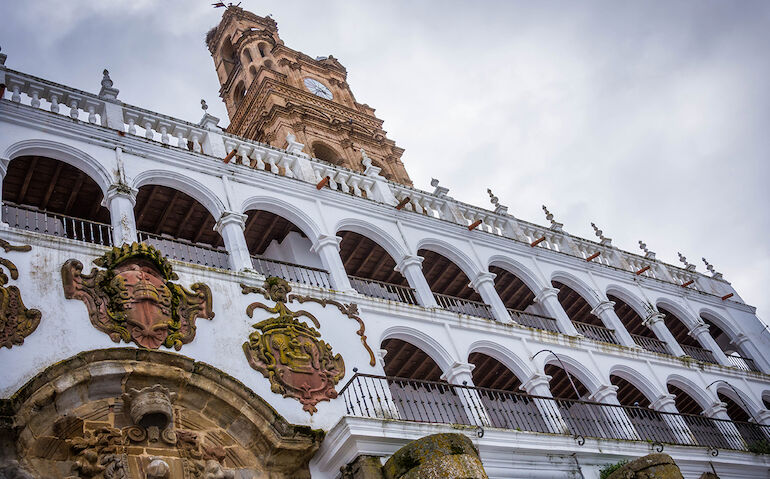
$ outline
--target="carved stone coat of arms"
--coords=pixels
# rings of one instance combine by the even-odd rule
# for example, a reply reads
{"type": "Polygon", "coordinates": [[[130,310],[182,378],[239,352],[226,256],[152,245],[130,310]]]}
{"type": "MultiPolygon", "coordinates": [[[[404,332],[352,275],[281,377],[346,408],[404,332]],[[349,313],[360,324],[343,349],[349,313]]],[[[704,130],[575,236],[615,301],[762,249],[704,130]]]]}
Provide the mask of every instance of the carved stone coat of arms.
{"type": "Polygon", "coordinates": [[[211,292],[207,285],[200,283],[193,284],[190,291],[171,281],[178,279],[170,264],[159,251],[148,245],[135,243],[112,249],[93,263],[106,269],[93,268],[90,274],[82,274],[83,264],[78,260],[70,259],[61,267],[65,298],[78,299],[85,303],[93,326],[109,335],[114,342],[133,342],[145,348],[158,349],[161,345],[178,350],[194,338],[196,330],[195,322],[198,317],[211,319],[215,316],[211,309],[211,292]]]}
{"type": "Polygon", "coordinates": [[[311,320],[317,329],[320,325],[314,316],[306,311],[292,311],[286,306],[287,295],[291,288],[284,279],[269,277],[262,288],[252,288],[244,287],[244,294],[248,289],[261,291],[266,298],[275,302],[275,306],[270,307],[260,302],[253,303],[247,307],[247,315],[251,318],[256,307],[277,315],[253,325],[256,330],[249,335],[249,340],[243,344],[243,349],[250,365],[270,380],[272,392],[297,399],[302,403],[303,409],[311,414],[317,411],[316,404],[320,401],[332,399],[338,397],[334,386],[344,377],[345,367],[341,355],[332,353],[332,347],[320,338],[321,332],[296,318],[303,316],[311,320]]]}

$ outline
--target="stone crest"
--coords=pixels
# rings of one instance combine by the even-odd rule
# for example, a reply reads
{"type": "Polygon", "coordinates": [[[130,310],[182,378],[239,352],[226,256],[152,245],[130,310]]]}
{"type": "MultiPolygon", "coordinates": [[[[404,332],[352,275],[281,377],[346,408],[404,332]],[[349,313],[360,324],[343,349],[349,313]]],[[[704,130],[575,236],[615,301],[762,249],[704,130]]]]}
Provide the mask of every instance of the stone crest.
{"type": "Polygon", "coordinates": [[[193,340],[196,331],[195,322],[198,317],[213,319],[211,293],[209,287],[201,282],[193,284],[190,291],[171,281],[178,279],[169,262],[154,248],[145,244],[132,244],[114,248],[93,263],[106,269],[93,268],[90,274],[82,274],[83,266],[79,260],[70,259],[62,267],[62,279],[66,299],[79,299],[86,304],[91,322],[96,328],[108,334],[114,342],[134,342],[140,346],[151,349],[158,349],[161,345],[178,350],[185,344],[193,340]]]}
{"type": "Polygon", "coordinates": [[[247,308],[247,316],[252,317],[255,309],[260,308],[276,316],[252,325],[256,330],[249,335],[249,340],[243,344],[243,350],[250,365],[270,380],[272,392],[297,399],[303,405],[303,409],[311,414],[317,411],[316,403],[338,397],[334,386],[343,378],[345,371],[344,362],[340,354],[333,355],[331,346],[320,339],[321,333],[313,327],[297,319],[303,316],[311,320],[315,328],[320,328],[320,324],[312,314],[304,310],[292,311],[287,307],[287,296],[291,288],[285,280],[275,277],[268,277],[262,288],[243,287],[245,293],[258,291],[263,293],[264,297],[275,302],[275,306],[270,307],[260,302],[251,303],[247,308]]]}
{"type": "MultiPolygon", "coordinates": [[[[9,281],[9,276],[0,268],[0,347],[10,348],[14,345],[22,345],[25,338],[35,331],[40,321],[41,313],[38,309],[27,309],[22,301],[20,290],[15,286],[6,286],[9,281]]],[[[0,245],[6,252],[11,251],[29,252],[32,247],[28,245],[20,246],[14,246],[4,240],[0,240],[0,245]]],[[[0,258],[0,265],[5,266],[8,270],[11,279],[18,279],[18,270],[14,263],[5,258],[0,258]]]]}

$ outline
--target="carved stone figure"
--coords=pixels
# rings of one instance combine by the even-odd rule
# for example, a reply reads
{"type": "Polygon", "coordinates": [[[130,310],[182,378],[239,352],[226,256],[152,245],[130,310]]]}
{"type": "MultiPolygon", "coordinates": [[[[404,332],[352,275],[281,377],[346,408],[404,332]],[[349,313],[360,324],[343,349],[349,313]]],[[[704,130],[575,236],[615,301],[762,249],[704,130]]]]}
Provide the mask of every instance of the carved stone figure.
{"type": "MultiPolygon", "coordinates": [[[[0,268],[0,347],[10,348],[14,345],[22,345],[25,338],[35,331],[40,321],[41,315],[40,311],[36,309],[27,309],[22,301],[20,290],[15,286],[6,286],[10,278],[0,268]]],[[[19,274],[16,265],[6,258],[0,258],[0,265],[7,267],[11,279],[17,279],[19,274]]],[[[31,246],[27,245],[21,246],[14,246],[4,240],[0,240],[0,246],[6,251],[17,251],[26,252],[31,250],[31,246]]]]}
{"type": "Polygon", "coordinates": [[[176,398],[176,393],[172,393],[166,388],[158,384],[140,390],[132,389],[123,395],[124,409],[129,415],[134,425],[128,429],[127,434],[129,439],[136,442],[140,442],[147,439],[152,443],[161,440],[169,444],[175,444],[177,439],[174,429],[173,410],[172,403],[176,398]]]}
{"type": "Polygon", "coordinates": [[[269,277],[265,282],[263,292],[265,298],[276,302],[275,307],[270,307],[260,302],[253,303],[247,307],[247,316],[252,317],[254,309],[259,308],[277,315],[253,325],[256,330],[249,335],[249,341],[243,344],[243,348],[250,365],[270,380],[272,392],[297,399],[303,404],[303,409],[311,414],[317,411],[315,405],[319,402],[337,397],[335,386],[344,376],[345,369],[343,359],[339,354],[333,355],[331,346],[319,339],[321,335],[316,329],[296,319],[303,316],[311,320],[316,327],[320,329],[320,325],[313,315],[303,310],[293,312],[286,306],[287,295],[292,289],[285,280],[275,277],[269,277]]]}
{"type": "Polygon", "coordinates": [[[199,317],[211,319],[215,316],[211,309],[211,291],[204,283],[193,283],[191,292],[171,281],[179,278],[159,251],[148,245],[134,243],[115,248],[93,261],[95,265],[107,268],[102,271],[94,267],[88,275],[81,274],[84,265],[79,261],[70,258],[62,267],[62,275],[65,297],[69,299],[79,299],[86,303],[91,322],[98,329],[108,334],[114,342],[134,342],[140,346],[157,350],[161,345],[178,350],[185,344],[193,340],[196,331],[195,320],[199,317]]]}
{"type": "Polygon", "coordinates": [[[122,435],[119,429],[108,427],[103,427],[93,431],[86,431],[83,437],[76,437],[69,440],[70,447],[76,454],[73,467],[74,472],[79,473],[81,477],[92,477],[102,474],[106,478],[113,478],[117,479],[127,477],[123,451],[122,435]]]}

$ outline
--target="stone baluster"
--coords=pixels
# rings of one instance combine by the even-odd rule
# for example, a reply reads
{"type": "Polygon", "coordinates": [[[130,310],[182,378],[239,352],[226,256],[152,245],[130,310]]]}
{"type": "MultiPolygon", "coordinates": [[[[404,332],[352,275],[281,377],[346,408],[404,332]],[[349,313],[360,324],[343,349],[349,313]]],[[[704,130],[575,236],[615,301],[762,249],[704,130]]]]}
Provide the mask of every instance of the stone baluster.
{"type": "Polygon", "coordinates": [[[329,273],[331,285],[335,290],[346,292],[356,292],[351,286],[350,282],[339,254],[341,238],[334,235],[320,235],[312,247],[311,251],[318,254],[324,267],[329,273]]]}
{"type": "Polygon", "coordinates": [[[671,394],[666,393],[660,395],[657,399],[651,402],[649,408],[655,411],[663,413],[661,416],[675,437],[678,443],[688,445],[694,445],[698,443],[688,425],[677,409],[675,403],[675,396],[671,394]]]}
{"type": "Polygon", "coordinates": [[[607,427],[614,429],[612,432],[612,437],[617,437],[629,440],[639,440],[640,438],[638,433],[627,413],[620,403],[617,397],[617,393],[618,387],[614,385],[602,385],[587,398],[591,401],[615,406],[610,408],[602,408],[601,411],[607,423],[607,427]]]}
{"type": "Polygon", "coordinates": [[[479,293],[485,303],[491,307],[492,313],[496,320],[505,323],[513,322],[510,314],[501,299],[495,288],[494,281],[495,275],[494,273],[482,271],[470,283],[471,287],[479,293]]]}
{"type": "Polygon", "coordinates": [[[153,125],[154,121],[150,118],[145,118],[143,124],[144,129],[145,127],[145,138],[152,140],[154,139],[153,125]]]}
{"type": "Polygon", "coordinates": [[[132,135],[136,135],[137,133],[135,122],[135,118],[131,117],[127,118],[128,129],[128,133],[132,135]]]}
{"type": "Polygon", "coordinates": [[[280,155],[277,151],[272,150],[267,153],[265,160],[266,164],[269,165],[269,171],[275,174],[279,174],[279,169],[276,162],[280,155]]]}
{"type": "Polygon", "coordinates": [[[615,302],[606,300],[599,303],[591,310],[591,314],[597,316],[605,325],[607,327],[614,330],[615,336],[619,343],[624,346],[631,347],[638,347],[629,333],[615,312],[614,308],[615,302]]]}
{"type": "Polygon", "coordinates": [[[60,109],[59,102],[59,98],[61,98],[62,94],[58,92],[54,91],[50,91],[49,94],[50,101],[51,105],[50,107],[50,111],[54,113],[59,113],[60,109]]]}
{"type": "Polygon", "coordinates": [[[559,290],[555,288],[546,287],[535,296],[534,301],[543,305],[547,313],[554,317],[558,325],[561,332],[573,336],[579,335],[570,319],[567,315],[558,299],[558,294],[559,290]]]}
{"type": "Polygon", "coordinates": [[[185,127],[180,125],[176,125],[173,130],[173,133],[177,140],[177,147],[188,150],[188,146],[186,136],[189,130],[185,127]]]}
{"type": "Polygon", "coordinates": [[[356,196],[361,197],[362,193],[359,185],[361,180],[360,177],[356,176],[352,176],[349,181],[350,188],[352,188],[353,194],[356,196]]]}
{"type": "Polygon", "coordinates": [[[224,212],[213,228],[221,234],[229,257],[230,265],[233,271],[240,271],[253,268],[244,233],[245,227],[246,215],[233,212],[224,212]]]}
{"type": "Polygon", "coordinates": [[[713,338],[709,332],[709,325],[703,322],[700,322],[688,332],[688,335],[694,338],[701,344],[703,348],[709,350],[712,354],[717,363],[726,366],[730,366],[730,363],[725,354],[713,338]]]}
{"type": "Polygon", "coordinates": [[[294,173],[292,169],[294,165],[295,161],[295,157],[291,155],[287,154],[281,154],[279,157],[279,161],[278,165],[283,168],[284,172],[284,176],[291,178],[295,177],[294,173]]]}
{"type": "Polygon", "coordinates": [[[12,88],[12,92],[11,99],[12,102],[20,103],[21,101],[20,85],[16,84],[14,84],[12,88]]]}
{"type": "Polygon", "coordinates": [[[164,121],[158,121],[158,128],[161,135],[161,143],[166,144],[170,144],[170,137],[168,133],[169,129],[172,125],[164,121]]]}
{"type": "Polygon", "coordinates": [[[656,311],[646,317],[643,324],[653,331],[657,338],[665,342],[669,351],[672,355],[681,357],[686,355],[681,346],[665,324],[664,319],[665,316],[661,313],[656,311]]]}
{"type": "Polygon", "coordinates": [[[110,214],[114,246],[120,246],[124,244],[131,244],[138,241],[137,231],[134,212],[137,190],[124,184],[114,184],[109,187],[105,196],[105,202],[110,214]]]}
{"type": "Polygon", "coordinates": [[[39,85],[33,84],[28,87],[28,94],[31,98],[31,106],[34,108],[40,108],[41,103],[40,99],[44,92],[44,88],[39,85]]]}
{"type": "Polygon", "coordinates": [[[193,130],[191,134],[191,139],[193,143],[193,152],[200,153],[202,153],[201,135],[200,134],[197,130],[193,130]]]}
{"type": "Polygon", "coordinates": [[[401,273],[406,279],[410,286],[415,292],[416,298],[419,304],[425,307],[438,307],[436,301],[424,275],[421,267],[423,258],[415,255],[405,255],[396,265],[395,270],[401,273]]]}
{"type": "Polygon", "coordinates": [[[552,393],[550,389],[550,384],[551,376],[543,374],[536,373],[525,381],[519,388],[523,390],[530,396],[540,396],[532,399],[539,412],[550,432],[557,434],[570,434],[569,428],[561,415],[557,402],[551,399],[542,399],[545,398],[552,398],[552,393]]]}
{"type": "MultiPolygon", "coordinates": [[[[475,425],[482,426],[487,426],[491,424],[489,417],[478,390],[473,389],[472,371],[476,366],[469,363],[455,362],[448,370],[443,372],[441,378],[454,385],[461,385],[466,387],[455,389],[456,396],[451,395],[451,393],[447,392],[447,399],[451,401],[451,397],[457,397],[461,404],[468,418],[473,418],[475,425]]],[[[463,421],[458,420],[453,422],[461,423],[463,421]]],[[[454,414],[451,410],[447,413],[454,414]]]]}
{"type": "Polygon", "coordinates": [[[251,168],[262,170],[266,169],[265,168],[265,164],[263,160],[264,153],[261,148],[254,148],[250,156],[251,160],[250,164],[251,168]]]}

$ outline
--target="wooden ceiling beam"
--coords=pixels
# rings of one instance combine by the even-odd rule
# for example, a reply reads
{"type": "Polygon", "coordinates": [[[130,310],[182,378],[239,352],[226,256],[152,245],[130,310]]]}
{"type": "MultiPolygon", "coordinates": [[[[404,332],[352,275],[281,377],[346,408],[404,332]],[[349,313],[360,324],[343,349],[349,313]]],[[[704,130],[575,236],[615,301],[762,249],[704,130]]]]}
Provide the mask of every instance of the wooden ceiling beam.
{"type": "Polygon", "coordinates": [[[191,217],[195,210],[195,207],[189,207],[182,220],[179,224],[174,236],[180,238],[184,228],[188,223],[191,217]]]}
{"type": "Polygon", "coordinates": [[[255,250],[258,252],[263,252],[269,245],[271,241],[271,236],[272,232],[280,217],[278,215],[274,215],[268,227],[264,231],[262,235],[259,239],[258,248],[255,250]]]}
{"type": "Polygon", "coordinates": [[[77,180],[71,192],[67,202],[63,213],[72,216],[70,213],[71,208],[81,189],[84,181],[84,174],[78,170],[77,180]]]}
{"type": "Polygon", "coordinates": [[[17,199],[17,204],[23,204],[27,191],[31,181],[34,170],[38,162],[38,157],[33,157],[29,163],[27,171],[17,199]]]}
{"type": "Polygon", "coordinates": [[[137,229],[142,229],[141,224],[145,216],[149,211],[152,201],[156,195],[159,188],[158,186],[153,185],[149,187],[150,191],[145,202],[136,218],[137,229]]]}
{"type": "Polygon", "coordinates": [[[40,205],[40,210],[45,210],[56,186],[60,175],[63,163],[61,162],[56,162],[56,168],[52,177],[50,181],[47,189],[43,199],[40,205]]]}
{"type": "MultiPolygon", "coordinates": [[[[154,226],[153,232],[157,234],[161,234],[161,229],[164,225],[168,218],[168,216],[171,212],[173,208],[175,203],[179,197],[180,193],[178,190],[174,190],[171,198],[164,208],[163,212],[154,226]]],[[[195,208],[195,203],[188,208],[191,210],[195,208]]]]}

